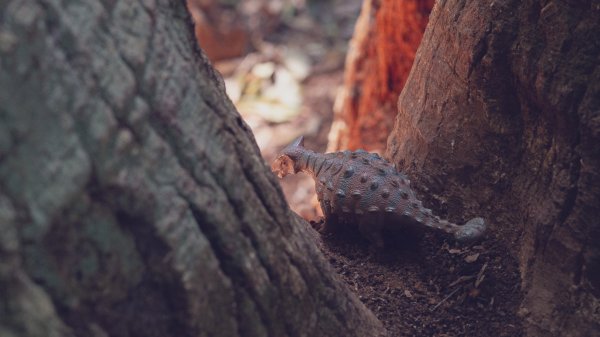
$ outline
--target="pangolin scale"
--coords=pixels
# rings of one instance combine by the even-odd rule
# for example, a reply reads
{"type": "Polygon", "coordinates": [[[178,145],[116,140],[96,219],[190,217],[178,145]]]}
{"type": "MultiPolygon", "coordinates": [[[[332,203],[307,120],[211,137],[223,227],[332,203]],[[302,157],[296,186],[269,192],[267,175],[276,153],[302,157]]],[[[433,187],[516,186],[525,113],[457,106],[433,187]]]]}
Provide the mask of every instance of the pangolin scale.
{"type": "Polygon", "coordinates": [[[327,225],[343,223],[355,223],[362,235],[378,248],[383,246],[383,229],[387,224],[428,227],[452,235],[459,241],[471,241],[479,238],[485,233],[486,225],[482,218],[475,218],[460,226],[442,219],[435,215],[419,201],[410,187],[410,181],[406,176],[399,172],[388,162],[375,153],[369,153],[363,150],[349,151],[321,154],[304,148],[302,136],[282,151],[272,165],[273,172],[281,178],[288,174],[302,172],[310,174],[315,182],[317,196],[327,225]]]}

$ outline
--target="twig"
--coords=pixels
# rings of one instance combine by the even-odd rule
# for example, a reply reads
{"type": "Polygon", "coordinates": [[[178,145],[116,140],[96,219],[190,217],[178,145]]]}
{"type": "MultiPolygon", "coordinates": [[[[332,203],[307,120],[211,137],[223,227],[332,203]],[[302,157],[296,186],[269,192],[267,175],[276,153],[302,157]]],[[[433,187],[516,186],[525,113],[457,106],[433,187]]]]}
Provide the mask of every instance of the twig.
{"type": "Polygon", "coordinates": [[[431,309],[429,310],[432,312],[436,310],[439,306],[445,302],[460,289],[462,288],[460,287],[458,287],[443,299],[431,309]]]}
{"type": "Polygon", "coordinates": [[[476,278],[475,277],[474,275],[470,275],[468,276],[462,276],[460,277],[449,285],[447,286],[450,288],[454,286],[463,282],[469,281],[476,278]]]}
{"type": "Polygon", "coordinates": [[[475,283],[475,287],[478,288],[485,278],[485,274],[484,273],[488,265],[488,262],[486,262],[482,267],[477,276],[475,283]]]}

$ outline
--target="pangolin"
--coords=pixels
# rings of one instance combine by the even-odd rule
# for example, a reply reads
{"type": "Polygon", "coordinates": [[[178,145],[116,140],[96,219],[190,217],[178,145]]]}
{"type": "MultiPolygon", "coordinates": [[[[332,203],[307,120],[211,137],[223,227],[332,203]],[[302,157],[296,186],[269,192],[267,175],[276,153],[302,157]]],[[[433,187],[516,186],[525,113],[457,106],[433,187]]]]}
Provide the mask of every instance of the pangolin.
{"type": "Polygon", "coordinates": [[[429,209],[424,207],[410,187],[410,181],[407,176],[397,171],[393,165],[375,153],[369,153],[363,150],[338,152],[321,154],[304,148],[303,137],[300,137],[282,151],[272,164],[272,171],[280,178],[292,173],[304,172],[310,174],[315,182],[317,196],[325,218],[325,224],[328,229],[338,228],[340,224],[355,223],[360,233],[376,247],[381,248],[384,244],[382,232],[385,226],[406,226],[427,227],[452,235],[459,241],[471,241],[482,237],[486,229],[485,221],[481,218],[474,218],[461,226],[439,218],[429,209]]]}

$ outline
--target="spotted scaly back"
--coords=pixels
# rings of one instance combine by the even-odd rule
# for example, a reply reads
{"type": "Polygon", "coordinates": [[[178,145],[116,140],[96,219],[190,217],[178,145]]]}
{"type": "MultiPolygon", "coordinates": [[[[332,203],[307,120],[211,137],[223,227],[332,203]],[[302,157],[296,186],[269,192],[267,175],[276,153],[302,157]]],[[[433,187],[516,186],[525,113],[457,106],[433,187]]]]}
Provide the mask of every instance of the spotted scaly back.
{"type": "Polygon", "coordinates": [[[410,186],[410,180],[377,154],[359,150],[320,154],[304,148],[301,138],[283,150],[273,166],[275,171],[277,160],[289,160],[294,165],[293,173],[306,172],[314,178],[318,199],[327,221],[353,222],[358,220],[379,229],[375,222],[385,218],[401,224],[405,223],[418,224],[454,235],[459,240],[470,240],[480,237],[486,229],[482,218],[474,218],[463,227],[442,219],[435,215],[419,201],[410,186]]]}

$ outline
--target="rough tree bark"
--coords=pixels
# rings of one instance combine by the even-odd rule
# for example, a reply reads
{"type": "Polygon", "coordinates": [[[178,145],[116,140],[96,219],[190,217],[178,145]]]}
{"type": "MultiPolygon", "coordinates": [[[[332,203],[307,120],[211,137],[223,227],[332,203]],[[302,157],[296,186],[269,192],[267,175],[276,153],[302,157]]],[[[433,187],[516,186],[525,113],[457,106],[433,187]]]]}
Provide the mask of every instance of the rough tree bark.
{"type": "Polygon", "coordinates": [[[371,151],[383,152],[397,112],[396,107],[397,98],[403,87],[412,65],[417,48],[423,35],[434,0],[411,0],[405,1],[383,0],[365,0],[357,23],[346,63],[344,85],[336,103],[333,125],[329,135],[328,152],[361,148],[371,151]]]}
{"type": "Polygon", "coordinates": [[[495,239],[512,243],[513,252],[520,260],[522,286],[525,296],[520,313],[525,318],[527,335],[532,336],[597,336],[600,329],[600,224],[600,93],[600,4],[596,1],[482,1],[442,0],[436,4],[413,67],[398,103],[399,113],[388,143],[388,157],[421,181],[415,186],[428,186],[428,195],[437,195],[453,204],[464,201],[453,214],[464,208],[479,209],[491,222],[495,239]]]}
{"type": "Polygon", "coordinates": [[[381,324],[335,277],[311,240],[305,223],[292,215],[276,182],[260,156],[251,133],[223,92],[223,85],[203,54],[197,51],[184,1],[99,1],[18,0],[0,2],[0,242],[0,336],[363,336],[382,333],[381,324]]]}

